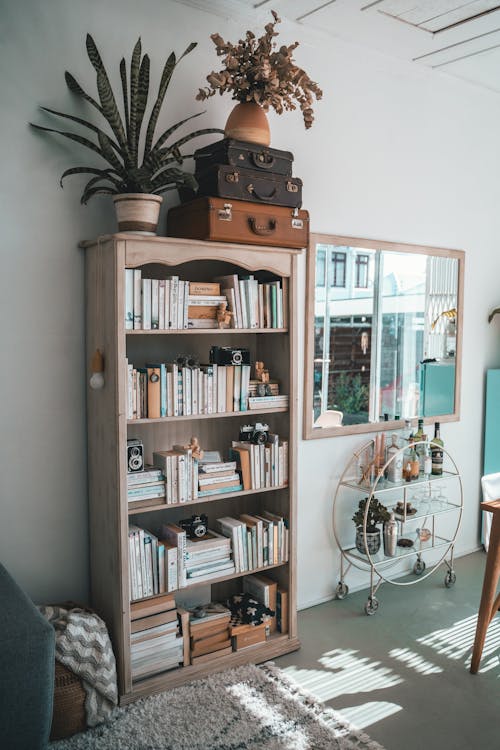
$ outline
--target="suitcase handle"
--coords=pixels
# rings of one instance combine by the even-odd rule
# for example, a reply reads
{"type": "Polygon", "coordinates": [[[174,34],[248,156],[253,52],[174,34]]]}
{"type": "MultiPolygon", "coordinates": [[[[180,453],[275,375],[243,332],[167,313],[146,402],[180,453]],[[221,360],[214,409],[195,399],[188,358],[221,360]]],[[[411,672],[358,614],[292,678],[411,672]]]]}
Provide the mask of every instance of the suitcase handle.
{"type": "Polygon", "coordinates": [[[247,185],[247,191],[251,194],[255,196],[259,200],[265,202],[271,201],[276,197],[277,189],[275,184],[271,191],[268,195],[264,195],[260,194],[256,186],[252,183],[247,185]]]}
{"type": "Polygon", "coordinates": [[[261,152],[251,152],[251,159],[255,166],[260,169],[270,169],[273,167],[275,160],[274,156],[273,156],[267,152],[263,151],[261,152]]]}
{"type": "Polygon", "coordinates": [[[257,219],[254,217],[249,217],[249,222],[251,230],[256,234],[262,236],[268,236],[275,232],[277,223],[275,219],[270,218],[268,221],[268,225],[266,226],[257,223],[257,219]]]}

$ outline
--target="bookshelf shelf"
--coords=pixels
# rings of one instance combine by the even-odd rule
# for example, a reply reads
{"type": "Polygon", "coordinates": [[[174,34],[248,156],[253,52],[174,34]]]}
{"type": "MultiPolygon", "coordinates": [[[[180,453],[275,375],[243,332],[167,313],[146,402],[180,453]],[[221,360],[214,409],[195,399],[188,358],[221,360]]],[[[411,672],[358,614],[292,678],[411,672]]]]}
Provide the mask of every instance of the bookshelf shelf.
{"type": "Polygon", "coordinates": [[[253,415],[258,415],[284,413],[288,411],[288,407],[276,407],[278,408],[254,409],[237,412],[230,412],[181,416],[173,417],[173,416],[154,419],[135,419],[127,420],[128,425],[146,424],[153,423],[162,423],[194,421],[209,419],[227,418],[238,417],[241,419],[251,419],[253,415]]]}
{"type": "Polygon", "coordinates": [[[126,336],[149,335],[229,335],[268,334],[284,334],[288,333],[288,328],[274,328],[230,329],[201,329],[161,329],[147,330],[139,329],[135,330],[125,329],[126,336]]]}
{"type": "Polygon", "coordinates": [[[164,502],[160,504],[144,506],[136,509],[133,504],[129,504],[128,514],[131,515],[141,514],[147,512],[153,512],[165,509],[182,508],[200,504],[208,503],[224,499],[249,496],[273,491],[277,491],[286,489],[288,485],[281,485],[256,489],[242,490],[234,492],[220,493],[215,495],[198,497],[196,500],[188,503],[172,503],[168,504],[164,502]]]}
{"type": "Polygon", "coordinates": [[[299,648],[296,611],[296,437],[298,430],[297,399],[297,269],[300,252],[294,249],[149,237],[120,233],[85,242],[87,362],[99,348],[106,361],[106,387],[99,391],[87,391],[90,540],[92,606],[107,624],[116,657],[120,703],[125,704],[138,698],[229,667],[264,661],[299,648]],[[147,530],[159,537],[162,524],[176,523],[183,512],[210,508],[209,525],[225,513],[237,519],[242,514],[262,514],[267,511],[288,520],[288,562],[203,581],[192,581],[177,593],[180,619],[186,629],[186,613],[181,610],[183,590],[189,591],[190,602],[214,586],[213,597],[221,601],[242,590],[244,577],[252,572],[267,576],[287,595],[288,632],[275,634],[265,642],[190,665],[190,654],[184,655],[184,666],[136,680],[132,679],[131,629],[129,545],[129,524],[147,524],[147,530]],[[239,434],[238,422],[267,422],[271,433],[288,443],[288,484],[200,497],[191,502],[167,504],[163,498],[127,504],[127,438],[141,436],[147,465],[152,463],[153,452],[169,451],[173,445],[186,445],[194,434],[205,451],[219,451],[224,457],[239,434]],[[211,344],[249,348],[251,363],[262,360],[289,399],[287,407],[269,407],[246,411],[145,419],[127,419],[127,362],[161,362],[187,353],[206,363],[211,344]],[[143,278],[164,279],[175,276],[184,281],[210,283],[223,276],[235,275],[240,279],[253,275],[258,284],[276,283],[281,292],[284,325],[280,328],[178,329],[129,330],[125,323],[126,293],[126,269],[140,269],[143,278]]]}

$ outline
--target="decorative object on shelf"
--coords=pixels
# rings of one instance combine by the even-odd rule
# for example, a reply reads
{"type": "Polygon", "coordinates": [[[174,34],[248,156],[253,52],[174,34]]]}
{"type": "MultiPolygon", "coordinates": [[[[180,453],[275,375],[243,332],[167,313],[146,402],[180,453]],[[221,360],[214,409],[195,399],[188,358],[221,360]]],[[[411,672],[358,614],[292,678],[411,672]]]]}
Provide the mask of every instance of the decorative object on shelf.
{"type": "Polygon", "coordinates": [[[127,471],[131,473],[143,471],[144,467],[144,447],[143,443],[140,439],[130,438],[127,441],[127,471]]]}
{"type": "Polygon", "coordinates": [[[410,516],[416,514],[417,509],[413,507],[411,501],[398,501],[394,510],[395,513],[402,516],[410,516]]]}
{"type": "Polygon", "coordinates": [[[190,369],[194,369],[199,368],[200,364],[199,359],[200,358],[193,354],[179,354],[175,359],[175,363],[179,368],[186,367],[190,369]]]}
{"type": "Polygon", "coordinates": [[[269,384],[270,379],[269,370],[264,367],[264,361],[255,361],[255,379],[259,381],[264,384],[269,384]]]}
{"type": "Polygon", "coordinates": [[[177,64],[197,46],[192,42],[178,60],[172,51],[164,66],[157,95],[147,125],[141,164],[139,160],[139,144],[149,92],[150,58],[147,54],[142,56],[141,39],[138,40],[132,52],[129,81],[124,57],[120,63],[124,116],[120,114],[115,96],[99,52],[91,35],[87,33],[86,46],[89,59],[97,74],[98,101],[87,94],[69,71],[64,74],[69,91],[93,106],[110,126],[114,137],[109,136],[99,127],[84,119],[45,107],[40,108],[48,114],[74,122],[96,135],[96,141],[78,134],[30,123],[37,130],[58,134],[91,150],[107,162],[108,167],[80,166],[67,169],[61,177],[61,187],[65,177],[77,174],[93,175],[85,187],[80,202],[86,204],[93,195],[105,194],[114,196],[119,230],[152,234],[156,233],[162,193],[180,186],[196,186],[195,178],[182,170],[183,161],[187,157],[181,153],[181,147],[196,137],[212,133],[222,133],[218,128],[199,129],[168,144],[168,140],[183,124],[203,113],[196,113],[174,124],[164,131],[153,144],[154,135],[160,111],[173,73],[177,64]]]}
{"type": "Polygon", "coordinates": [[[200,446],[198,438],[193,436],[190,440],[190,442],[187,447],[191,449],[193,459],[198,460],[203,459],[204,453],[200,446]]]}
{"type": "Polygon", "coordinates": [[[424,542],[428,541],[431,537],[432,536],[432,532],[427,528],[417,528],[416,531],[419,537],[420,541],[424,542]]]}
{"type": "Polygon", "coordinates": [[[414,543],[412,539],[406,538],[400,538],[397,542],[398,547],[408,548],[412,547],[414,543]]]}
{"type": "Polygon", "coordinates": [[[227,302],[221,302],[217,307],[217,323],[219,329],[229,328],[233,314],[228,308],[227,302]]]}
{"type": "Polygon", "coordinates": [[[186,531],[187,538],[196,539],[203,538],[206,534],[208,530],[208,517],[205,513],[200,515],[194,515],[187,519],[179,520],[179,526],[186,531]]]}
{"type": "Polygon", "coordinates": [[[241,593],[232,596],[226,603],[233,616],[239,617],[242,623],[251,623],[258,625],[264,622],[269,618],[275,616],[275,612],[257,600],[248,593],[241,593]]]}
{"type": "Polygon", "coordinates": [[[91,364],[91,376],[88,383],[93,390],[99,390],[103,388],[105,383],[104,376],[104,359],[100,349],[96,349],[92,357],[91,364]]]}
{"type": "Polygon", "coordinates": [[[242,365],[250,365],[250,351],[246,348],[240,348],[212,346],[210,350],[210,362],[221,366],[242,365]]]}
{"type": "Polygon", "coordinates": [[[268,145],[270,141],[270,132],[265,112],[271,107],[279,114],[300,107],[306,129],[310,128],[314,119],[312,106],[314,97],[318,100],[322,98],[322,91],[293,60],[293,53],[299,42],[277,48],[275,39],[278,35],[274,27],[281,22],[276,12],[271,11],[274,20],[265,26],[265,34],[258,38],[252,31],[247,31],[244,39],[235,44],[226,41],[217,33],[211,35],[218,56],[223,58],[223,68],[218,72],[212,71],[207,77],[208,87],[199,90],[196,100],[204,100],[218,93],[230,93],[233,99],[239,102],[229,116],[225,129],[225,137],[268,145]]]}
{"type": "Polygon", "coordinates": [[[256,422],[254,425],[250,424],[241,426],[239,434],[239,442],[249,442],[258,445],[263,445],[268,442],[269,436],[269,426],[264,423],[256,422]]]}
{"type": "Polygon", "coordinates": [[[376,554],[380,548],[381,538],[379,524],[382,524],[390,520],[390,514],[386,507],[374,497],[366,497],[359,501],[358,508],[352,518],[356,526],[356,548],[363,554],[376,554]],[[368,512],[366,516],[366,529],[365,522],[366,506],[369,502],[368,512]],[[364,537],[366,531],[366,546],[364,537]]]}

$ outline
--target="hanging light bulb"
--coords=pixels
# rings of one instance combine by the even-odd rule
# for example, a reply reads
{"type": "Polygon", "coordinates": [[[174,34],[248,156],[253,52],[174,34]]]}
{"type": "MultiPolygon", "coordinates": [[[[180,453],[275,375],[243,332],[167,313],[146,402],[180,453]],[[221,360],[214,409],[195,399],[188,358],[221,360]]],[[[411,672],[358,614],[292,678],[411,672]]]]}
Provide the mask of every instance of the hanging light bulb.
{"type": "Polygon", "coordinates": [[[91,376],[89,382],[90,387],[95,390],[103,389],[105,383],[104,376],[104,359],[100,350],[97,348],[92,357],[91,364],[91,376]]]}

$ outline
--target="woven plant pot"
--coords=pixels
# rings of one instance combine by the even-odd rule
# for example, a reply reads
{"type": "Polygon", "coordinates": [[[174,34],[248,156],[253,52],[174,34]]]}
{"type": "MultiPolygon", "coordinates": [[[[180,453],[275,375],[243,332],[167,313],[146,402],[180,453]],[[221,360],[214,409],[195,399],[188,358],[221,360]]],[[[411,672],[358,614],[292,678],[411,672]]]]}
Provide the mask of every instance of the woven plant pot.
{"type": "Polygon", "coordinates": [[[81,680],[70,670],[56,660],[55,665],[54,700],[50,740],[63,739],[86,729],[85,692],[81,680]]]}
{"type": "Polygon", "coordinates": [[[157,195],[138,193],[130,193],[128,194],[121,194],[113,196],[117,218],[118,228],[119,232],[130,232],[145,235],[155,235],[157,230],[162,197],[157,195]]]}

